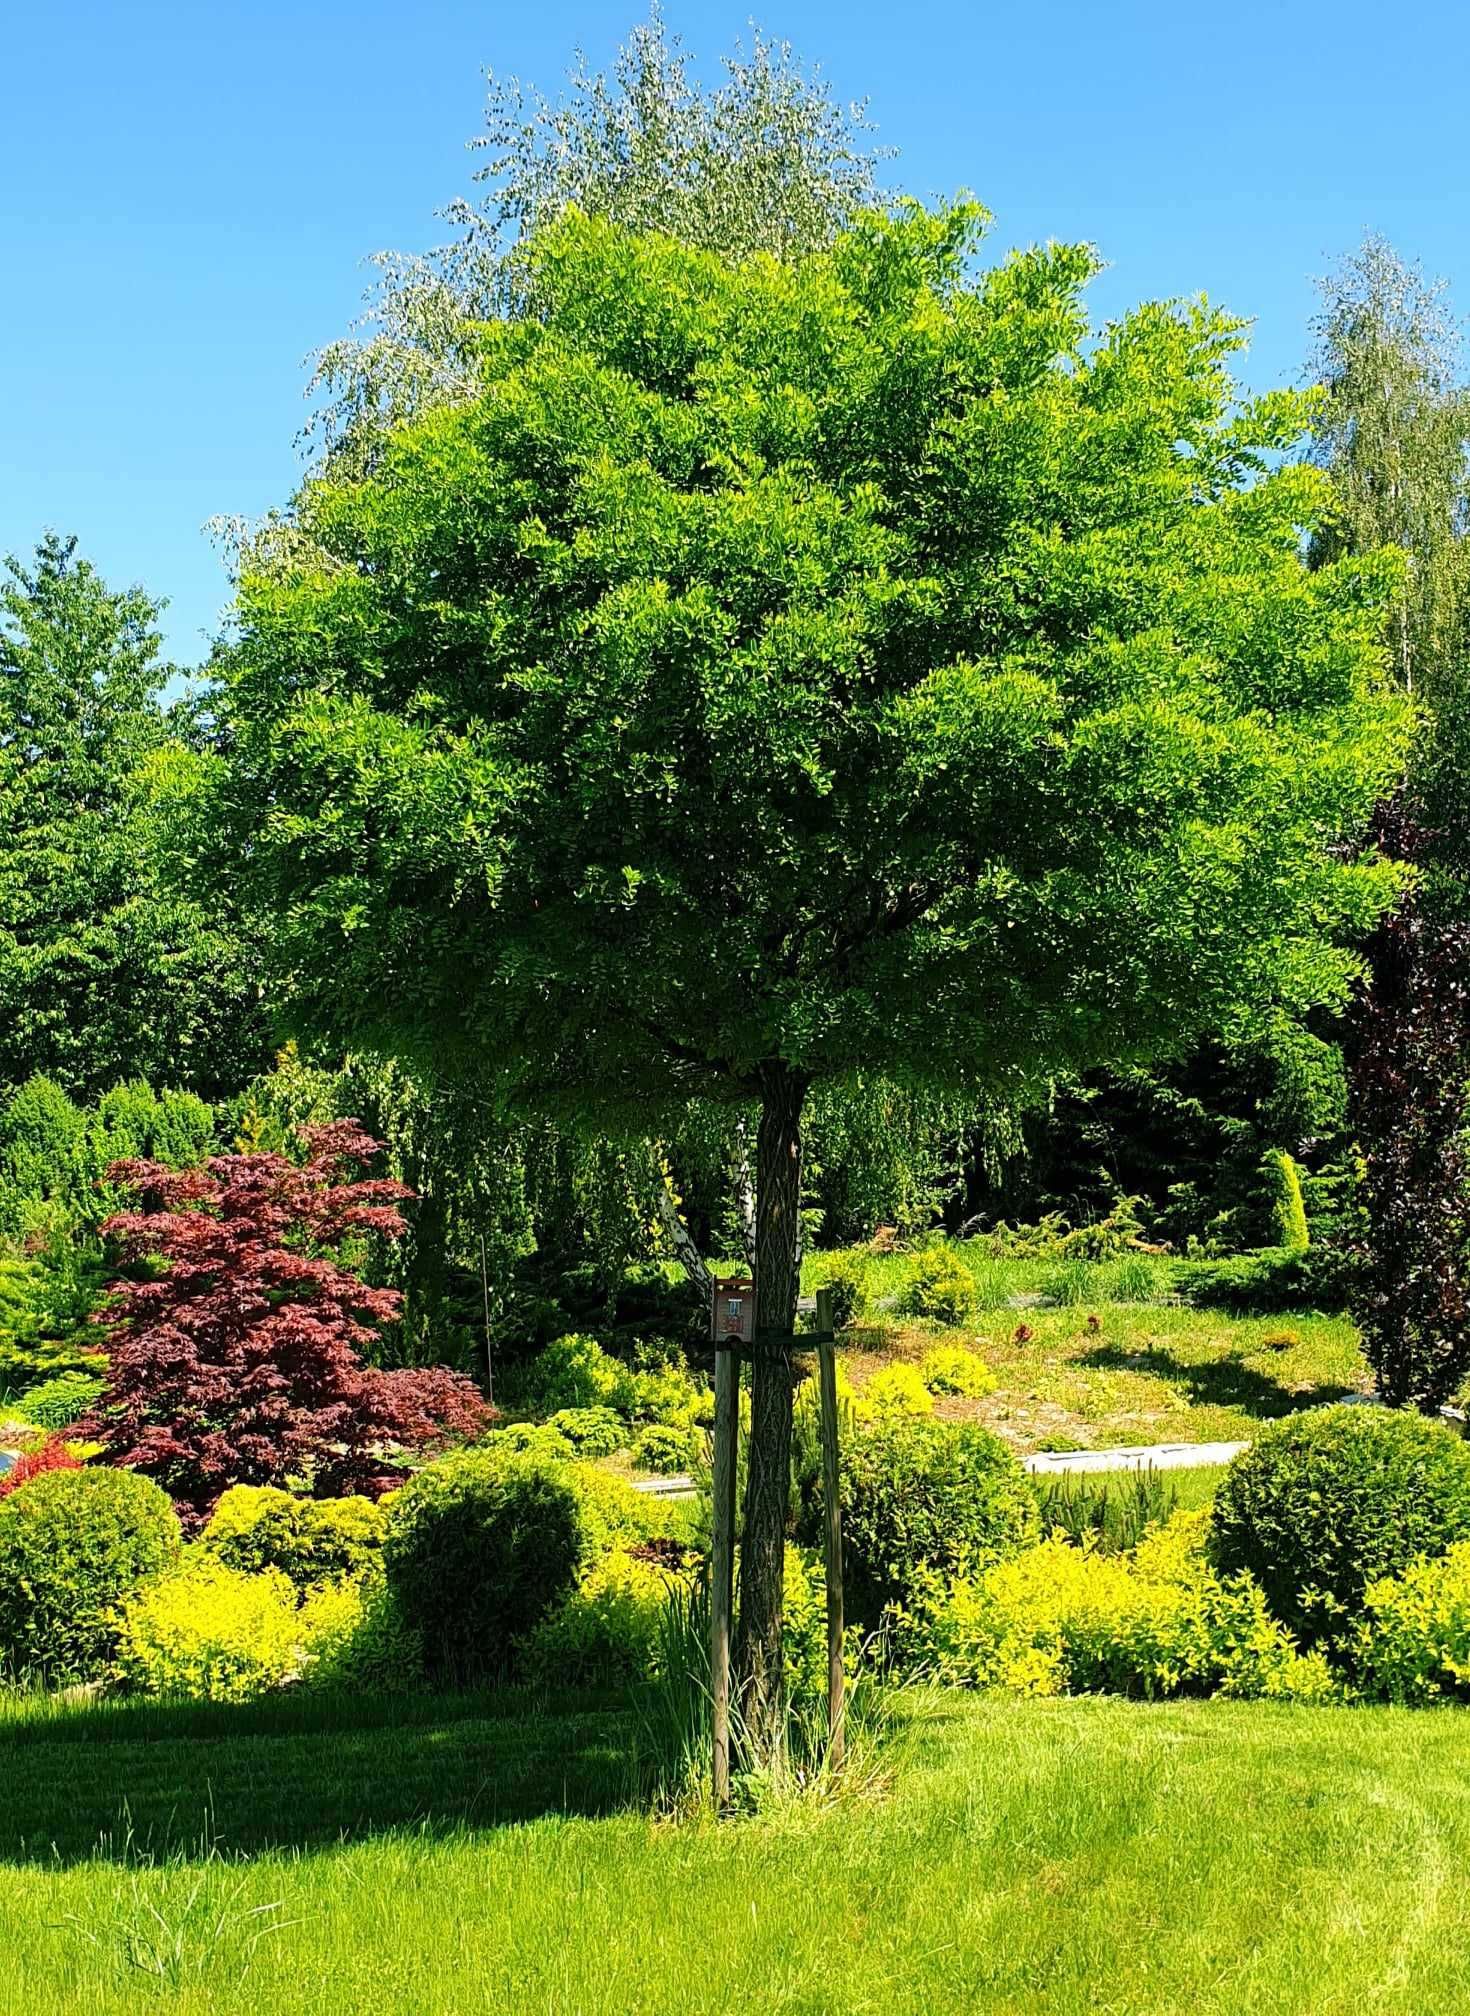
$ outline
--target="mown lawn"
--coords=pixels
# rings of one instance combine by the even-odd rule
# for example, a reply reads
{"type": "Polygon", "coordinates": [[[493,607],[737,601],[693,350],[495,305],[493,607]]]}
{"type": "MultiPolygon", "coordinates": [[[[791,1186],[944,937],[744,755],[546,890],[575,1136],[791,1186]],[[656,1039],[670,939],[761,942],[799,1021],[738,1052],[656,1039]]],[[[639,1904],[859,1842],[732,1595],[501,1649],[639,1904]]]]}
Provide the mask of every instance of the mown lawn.
{"type": "Polygon", "coordinates": [[[15,1999],[36,2016],[146,2010],[447,2016],[509,2008],[533,2016],[702,2016],[736,2009],[850,2016],[1026,2011],[1029,2016],[1192,2016],[1470,2012],[1462,1952],[1470,1842],[1470,1719],[1456,1712],[1317,1710],[1266,1705],[987,1701],[955,1693],[916,1711],[891,1751],[887,1793],[822,1811],[790,1810],[724,1827],[667,1824],[614,1805],[633,1724],[610,1711],[538,1720],[485,1701],[343,1711],[294,1703],[208,1715],[159,1709],[28,1717],[0,1729],[0,1946],[15,1999]],[[125,1797],[155,1854],[126,1846],[118,1808],[125,1797]],[[188,1852],[207,1824],[218,1845],[188,1852]]]}

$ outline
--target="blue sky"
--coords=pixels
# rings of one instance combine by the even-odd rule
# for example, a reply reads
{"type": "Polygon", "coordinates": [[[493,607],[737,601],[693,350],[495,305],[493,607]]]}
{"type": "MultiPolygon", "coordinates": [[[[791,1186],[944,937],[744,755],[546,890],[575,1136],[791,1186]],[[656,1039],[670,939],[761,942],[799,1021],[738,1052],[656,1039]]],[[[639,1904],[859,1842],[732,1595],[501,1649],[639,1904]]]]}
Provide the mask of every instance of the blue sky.
{"type": "MultiPolygon", "coordinates": [[[[602,64],[641,13],[640,0],[614,5],[305,0],[74,2],[64,9],[8,9],[0,134],[0,552],[29,549],[46,525],[74,532],[107,575],[168,597],[167,644],[180,664],[198,662],[228,594],[223,569],[201,526],[214,512],[255,514],[291,492],[307,354],[356,315],[371,250],[438,243],[434,209],[467,186],[487,64],[552,89],[577,44],[602,64]]],[[[1144,297],[1201,292],[1257,320],[1248,378],[1256,386],[1300,376],[1316,275],[1372,227],[1451,281],[1459,309],[1470,309],[1470,152],[1464,141],[1470,10],[1452,0],[1387,11],[1371,5],[1190,4],[908,0],[902,6],[775,0],[756,19],[821,64],[842,96],[867,96],[883,141],[900,149],[887,179],[924,196],[968,187],[995,211],[997,241],[1088,237],[1111,262],[1093,297],[1104,316],[1144,297]]],[[[747,7],[668,0],[667,21],[708,65],[746,28],[747,7]]]]}

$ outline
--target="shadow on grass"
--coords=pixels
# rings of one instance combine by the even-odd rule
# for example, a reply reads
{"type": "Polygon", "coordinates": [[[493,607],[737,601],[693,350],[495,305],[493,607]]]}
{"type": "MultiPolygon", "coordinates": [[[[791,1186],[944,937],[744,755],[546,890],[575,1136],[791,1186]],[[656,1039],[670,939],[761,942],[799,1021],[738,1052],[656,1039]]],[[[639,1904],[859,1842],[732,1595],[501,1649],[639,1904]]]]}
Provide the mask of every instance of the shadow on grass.
{"type": "Polygon", "coordinates": [[[1193,1362],[1162,1345],[1131,1349],[1104,1343],[1078,1356],[1074,1363],[1090,1368],[1138,1372],[1154,1375],[1181,1389],[1191,1405],[1211,1405],[1237,1409],[1255,1418],[1269,1419],[1343,1399],[1355,1389],[1332,1380],[1294,1388],[1232,1356],[1193,1362]]]}
{"type": "Polygon", "coordinates": [[[586,1699],[546,1703],[518,1693],[367,1700],[285,1696],[242,1706],[133,1703],[66,1705],[0,1720],[0,1863],[56,1866],[94,1860],[140,1863],[326,1845],[392,1829],[435,1834],[497,1827],[549,1814],[603,1815],[632,1806],[647,1789],[646,1746],[635,1710],[586,1699]]]}

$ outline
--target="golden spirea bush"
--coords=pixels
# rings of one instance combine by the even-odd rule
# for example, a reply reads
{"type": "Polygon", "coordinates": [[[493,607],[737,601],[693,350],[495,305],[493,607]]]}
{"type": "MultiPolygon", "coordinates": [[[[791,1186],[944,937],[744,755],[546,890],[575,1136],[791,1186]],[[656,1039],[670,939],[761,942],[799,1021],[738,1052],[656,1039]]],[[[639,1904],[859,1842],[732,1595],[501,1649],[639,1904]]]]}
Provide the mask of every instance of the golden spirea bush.
{"type": "Polygon", "coordinates": [[[1223,1580],[1210,1568],[1202,1547],[1207,1514],[1185,1512],[1151,1535],[1129,1556],[1111,1556],[1053,1537],[976,1575],[946,1582],[933,1575],[921,1583],[896,1625],[895,1642],[903,1663],[937,1673],[950,1682],[1038,1695],[1107,1691],[1155,1699],[1185,1694],[1322,1701],[1341,1698],[1342,1685],[1320,1653],[1302,1654],[1288,1632],[1269,1614],[1262,1591],[1246,1577],[1223,1580]]]}

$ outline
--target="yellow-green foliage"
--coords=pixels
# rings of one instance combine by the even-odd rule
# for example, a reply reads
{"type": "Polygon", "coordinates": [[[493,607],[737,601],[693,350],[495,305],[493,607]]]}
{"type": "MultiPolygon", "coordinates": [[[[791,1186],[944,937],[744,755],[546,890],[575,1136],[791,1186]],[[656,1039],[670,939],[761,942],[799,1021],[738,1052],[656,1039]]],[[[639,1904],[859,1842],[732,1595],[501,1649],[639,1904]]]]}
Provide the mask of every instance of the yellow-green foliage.
{"type": "Polygon", "coordinates": [[[613,1547],[652,1538],[661,1530],[663,1515],[653,1499],[636,1489],[627,1479],[588,1463],[569,1465],[569,1475],[579,1501],[584,1538],[584,1558],[590,1562],[613,1547]]]}
{"type": "Polygon", "coordinates": [[[708,1408],[708,1396],[683,1365],[664,1365],[636,1371],[608,1352],[591,1336],[572,1334],[553,1341],[515,1375],[510,1388],[515,1404],[529,1414],[555,1419],[560,1429],[566,1416],[607,1409],[629,1423],[654,1422],[690,1426],[708,1408]]]}
{"type": "Polygon", "coordinates": [[[1362,1692],[1394,1702],[1425,1703],[1449,1699],[1470,1700],[1470,1542],[1459,1542],[1440,1557],[1417,1561],[1397,1577],[1384,1577],[1369,1584],[1363,1597],[1363,1611],[1349,1642],[1362,1692]]]}
{"type": "Polygon", "coordinates": [[[358,1583],[336,1583],[313,1593],[306,1606],[308,1665],[305,1677],[310,1685],[356,1695],[392,1695],[416,1691],[424,1682],[424,1652],[422,1636],[407,1620],[380,1567],[374,1567],[358,1583]]]}
{"type": "Polygon", "coordinates": [[[285,1573],[299,1590],[340,1577],[358,1577],[380,1558],[386,1517],[380,1507],[361,1495],[327,1500],[304,1499],[274,1487],[234,1486],[222,1495],[201,1537],[201,1544],[227,1566],[247,1573],[275,1567],[285,1573]]]}
{"type": "Polygon", "coordinates": [[[899,1305],[901,1312],[950,1327],[959,1326],[973,1315],[976,1298],[975,1278],[951,1248],[937,1245],[919,1252],[912,1261],[908,1277],[900,1293],[899,1305]]]}
{"type": "Polygon", "coordinates": [[[1054,1537],[971,1578],[945,1585],[929,1579],[899,1622],[900,1655],[950,1681],[1040,1695],[1103,1691],[1160,1698],[1180,1693],[1325,1701],[1340,1698],[1341,1688],[1321,1654],[1302,1655],[1286,1631],[1269,1616],[1261,1590],[1244,1576],[1223,1582],[1208,1566],[1201,1543],[1206,1514],[1180,1514],[1130,1556],[1108,1556],[1054,1537]]]}
{"type": "Polygon", "coordinates": [[[314,1588],[299,1602],[297,1587],[285,1572],[272,1566],[250,1573],[229,1566],[198,1545],[186,1551],[181,1568],[132,1597],[121,1609],[115,1678],[133,1692],[178,1699],[241,1702],[298,1681],[355,1692],[394,1693],[414,1687],[422,1678],[422,1645],[402,1617],[376,1566],[360,1580],[335,1580],[314,1588]]]}
{"type": "Polygon", "coordinates": [[[542,1621],[533,1632],[525,1655],[528,1673],[552,1685],[622,1684],[655,1676],[666,1635],[662,1624],[675,1576],[670,1569],[636,1558],[619,1546],[595,1561],[559,1608],[542,1621]]]}
{"type": "Polygon", "coordinates": [[[562,1409],[545,1424],[546,1429],[561,1436],[578,1455],[590,1459],[610,1456],[625,1446],[628,1440],[628,1429],[623,1417],[609,1406],[562,1409]]]}
{"type": "Polygon", "coordinates": [[[859,1416],[876,1421],[920,1417],[933,1413],[933,1398],[919,1369],[907,1363],[899,1362],[881,1367],[861,1390],[858,1400],[859,1416]]]}
{"type": "Polygon", "coordinates": [[[192,1549],[184,1567],[125,1602],[120,1613],[116,1671],[122,1685],[144,1694],[200,1700],[241,1702],[273,1690],[298,1674],[303,1666],[308,1623],[291,1580],[277,1568],[247,1574],[192,1549]]]}
{"type": "Polygon", "coordinates": [[[662,1475],[675,1475],[687,1471],[695,1459],[698,1430],[659,1423],[649,1423],[638,1432],[632,1445],[632,1459],[637,1468],[662,1475]]]}
{"type": "Polygon", "coordinates": [[[1265,1156],[1263,1166],[1269,1191],[1275,1243],[1289,1251],[1302,1252],[1307,1250],[1310,1240],[1299,1170],[1292,1156],[1284,1151],[1270,1149],[1265,1156]]]}
{"type": "Polygon", "coordinates": [[[116,1645],[116,1607],[139,1587],[173,1567],[180,1550],[180,1523],[165,1493],[152,1481],[132,1471],[98,1468],[44,1472],[0,1502],[0,1674],[59,1684],[91,1681],[105,1671],[116,1645]]]}
{"type": "Polygon", "coordinates": [[[998,1381],[979,1354],[960,1346],[937,1345],[925,1354],[921,1367],[923,1383],[930,1393],[974,1397],[980,1397],[994,1390],[998,1381]]]}
{"type": "MultiPolygon", "coordinates": [[[[783,1627],[783,1661],[788,1699],[797,1704],[825,1701],[827,1686],[826,1581],[821,1552],[787,1543],[785,1554],[783,1627]]],[[[855,1668],[859,1633],[849,1632],[845,1662],[850,1672],[855,1668]]]]}
{"type": "Polygon", "coordinates": [[[494,1432],[485,1446],[501,1454],[533,1454],[557,1461],[571,1461],[574,1455],[572,1444],[562,1432],[548,1423],[511,1422],[494,1432]]]}
{"type": "Polygon", "coordinates": [[[608,1406],[626,1416],[632,1413],[635,1390],[633,1373],[589,1335],[570,1334],[550,1342],[532,1361],[518,1370],[512,1388],[517,1403],[527,1411],[543,1417],[565,1410],[608,1406]]]}

